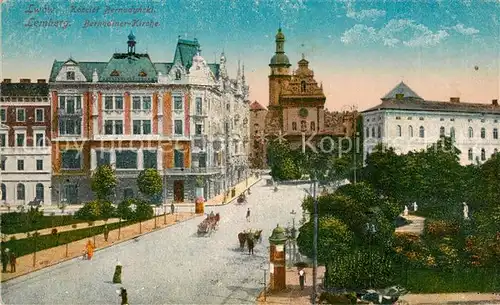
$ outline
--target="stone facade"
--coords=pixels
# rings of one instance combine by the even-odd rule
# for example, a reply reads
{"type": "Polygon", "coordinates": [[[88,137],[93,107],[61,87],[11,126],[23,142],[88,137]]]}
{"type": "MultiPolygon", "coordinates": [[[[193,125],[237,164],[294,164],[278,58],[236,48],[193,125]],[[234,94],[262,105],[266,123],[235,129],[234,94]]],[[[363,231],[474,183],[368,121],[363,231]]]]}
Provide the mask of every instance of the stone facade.
{"type": "Polygon", "coordinates": [[[115,166],[120,183],[116,190],[115,201],[139,194],[136,179],[140,171],[146,168],[155,168],[162,174],[164,182],[163,202],[193,202],[196,196],[196,189],[203,189],[204,198],[214,197],[246,177],[247,162],[238,161],[248,159],[248,88],[240,67],[236,79],[230,79],[227,72],[225,55],[221,56],[219,63],[207,63],[201,54],[199,41],[179,39],[172,63],[153,63],[147,54],[135,53],[135,37],[131,32],[127,45],[129,50],[125,53],[115,53],[108,62],[79,62],[72,59],[54,62],[51,73],[50,84],[53,118],[52,130],[53,140],[53,183],[58,186],[53,199],[76,203],[91,200],[92,196],[89,185],[91,172],[102,163],[115,166]]]}
{"type": "Polygon", "coordinates": [[[382,103],[363,112],[364,140],[364,160],[370,154],[379,142],[394,148],[399,153],[405,153],[422,150],[437,142],[440,137],[445,136],[452,138],[456,147],[461,151],[460,162],[463,165],[482,163],[500,149],[499,131],[500,127],[500,108],[496,99],[491,104],[467,103],[462,102],[456,97],[450,98],[450,102],[424,100],[402,82],[382,98],[382,103]]]}

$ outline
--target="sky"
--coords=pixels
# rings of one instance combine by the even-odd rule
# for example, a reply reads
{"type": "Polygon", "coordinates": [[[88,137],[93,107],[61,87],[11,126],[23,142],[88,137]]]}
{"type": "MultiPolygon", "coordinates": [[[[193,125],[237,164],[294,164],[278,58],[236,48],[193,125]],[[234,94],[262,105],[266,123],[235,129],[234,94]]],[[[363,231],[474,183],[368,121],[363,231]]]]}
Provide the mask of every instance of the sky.
{"type": "Polygon", "coordinates": [[[274,36],[280,25],[286,37],[285,50],[295,70],[302,53],[309,62],[318,83],[322,83],[327,98],[326,107],[331,110],[344,110],[353,107],[363,110],[380,103],[380,99],[402,80],[424,99],[448,101],[450,97],[460,97],[461,101],[487,103],[500,96],[500,0],[394,0],[390,1],[322,0],[176,0],[55,1],[1,0],[1,77],[16,80],[20,78],[48,78],[53,61],[72,58],[78,61],[108,61],[114,52],[126,52],[127,35],[133,31],[137,39],[137,52],[148,52],[153,62],[172,62],[178,37],[189,39],[197,38],[201,45],[201,55],[210,63],[218,59],[223,50],[227,58],[230,77],[235,77],[239,60],[244,64],[246,80],[250,87],[250,100],[268,105],[268,87],[269,61],[275,50],[274,36]],[[112,27],[99,26],[94,22],[125,22],[112,27]]]}

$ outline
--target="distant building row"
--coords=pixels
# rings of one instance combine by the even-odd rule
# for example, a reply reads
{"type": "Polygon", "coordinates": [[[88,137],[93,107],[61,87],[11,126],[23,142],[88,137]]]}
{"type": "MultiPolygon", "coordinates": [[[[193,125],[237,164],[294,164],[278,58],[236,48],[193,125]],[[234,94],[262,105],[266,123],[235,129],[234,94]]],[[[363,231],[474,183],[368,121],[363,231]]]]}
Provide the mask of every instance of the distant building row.
{"type": "Polygon", "coordinates": [[[243,71],[239,65],[236,79],[230,79],[226,69],[226,59],[223,53],[218,63],[208,64],[200,54],[200,46],[197,40],[178,40],[172,63],[153,63],[147,54],[135,53],[136,38],[130,33],[127,53],[114,53],[108,62],[54,61],[48,83],[40,79],[36,84],[23,79],[19,84],[6,79],[1,86],[1,114],[2,124],[0,133],[2,202],[9,204],[24,204],[36,198],[47,204],[54,202],[80,203],[92,199],[89,180],[92,170],[102,164],[110,164],[116,168],[120,183],[116,191],[116,200],[137,195],[136,177],[143,168],[157,168],[163,176],[165,188],[163,198],[179,202],[195,200],[195,188],[203,188],[205,198],[214,197],[248,176],[249,124],[248,88],[243,71]]]}

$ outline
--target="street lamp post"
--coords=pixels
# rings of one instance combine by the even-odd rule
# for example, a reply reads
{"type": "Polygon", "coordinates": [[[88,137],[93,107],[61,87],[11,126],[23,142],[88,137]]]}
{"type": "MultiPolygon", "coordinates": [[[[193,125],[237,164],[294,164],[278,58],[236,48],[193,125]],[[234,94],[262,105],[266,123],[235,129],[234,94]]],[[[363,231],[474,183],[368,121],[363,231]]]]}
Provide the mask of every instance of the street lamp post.
{"type": "Polygon", "coordinates": [[[265,303],[267,301],[266,297],[267,293],[267,266],[265,265],[261,267],[264,272],[264,276],[263,281],[264,289],[263,291],[264,301],[265,303]]]}
{"type": "Polygon", "coordinates": [[[292,254],[293,252],[292,262],[295,263],[296,261],[297,252],[296,249],[296,232],[295,221],[295,217],[296,213],[295,210],[293,210],[289,213],[292,215],[292,227],[291,231],[292,239],[292,245],[293,249],[292,254]]]}
{"type": "Polygon", "coordinates": [[[317,261],[318,233],[318,204],[316,196],[316,177],[314,177],[313,184],[314,182],[313,189],[313,195],[314,217],[314,223],[313,246],[313,287],[312,304],[316,304],[317,290],[317,261]]]}

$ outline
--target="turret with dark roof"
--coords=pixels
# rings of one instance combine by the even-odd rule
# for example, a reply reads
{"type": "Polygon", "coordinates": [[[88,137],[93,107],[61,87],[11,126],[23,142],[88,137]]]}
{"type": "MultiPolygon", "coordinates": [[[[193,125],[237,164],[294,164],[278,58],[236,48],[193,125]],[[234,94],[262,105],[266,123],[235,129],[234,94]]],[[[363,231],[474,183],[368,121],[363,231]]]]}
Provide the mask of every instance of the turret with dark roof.
{"type": "Polygon", "coordinates": [[[291,65],[289,60],[284,50],[285,36],[282,32],[282,28],[279,28],[275,38],[276,48],[275,54],[271,59],[269,66],[273,67],[274,66],[281,66],[290,67],[291,65]]]}

